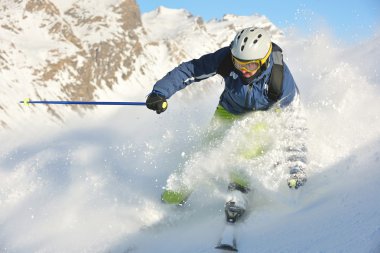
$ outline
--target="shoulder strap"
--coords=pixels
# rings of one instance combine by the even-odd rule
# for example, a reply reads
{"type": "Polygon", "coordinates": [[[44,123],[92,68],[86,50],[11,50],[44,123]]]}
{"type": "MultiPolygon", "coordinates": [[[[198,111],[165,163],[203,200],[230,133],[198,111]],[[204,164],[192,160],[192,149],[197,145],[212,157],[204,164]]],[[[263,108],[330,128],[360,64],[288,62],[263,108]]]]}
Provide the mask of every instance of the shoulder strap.
{"type": "Polygon", "coordinates": [[[272,51],[273,65],[270,78],[268,85],[268,98],[273,101],[277,101],[281,96],[282,95],[283,77],[284,68],[283,61],[282,49],[277,45],[274,43],[272,43],[272,51]]]}

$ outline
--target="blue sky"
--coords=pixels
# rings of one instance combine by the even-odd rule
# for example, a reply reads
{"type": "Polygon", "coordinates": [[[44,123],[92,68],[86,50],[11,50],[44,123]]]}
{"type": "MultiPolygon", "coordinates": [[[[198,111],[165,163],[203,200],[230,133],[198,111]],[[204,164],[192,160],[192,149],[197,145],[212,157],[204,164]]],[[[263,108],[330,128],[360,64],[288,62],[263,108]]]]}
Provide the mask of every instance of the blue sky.
{"type": "Polygon", "coordinates": [[[294,26],[304,33],[308,34],[321,28],[326,27],[330,28],[332,33],[339,39],[348,42],[356,42],[371,37],[375,32],[379,33],[380,29],[380,0],[302,0],[289,0],[285,1],[277,0],[265,0],[259,1],[239,0],[166,0],[160,1],[148,0],[137,0],[142,13],[148,12],[153,10],[160,6],[164,6],[170,8],[183,8],[189,10],[193,15],[203,17],[206,21],[215,18],[220,18],[225,14],[247,15],[258,14],[266,15],[274,24],[283,29],[294,26]]]}

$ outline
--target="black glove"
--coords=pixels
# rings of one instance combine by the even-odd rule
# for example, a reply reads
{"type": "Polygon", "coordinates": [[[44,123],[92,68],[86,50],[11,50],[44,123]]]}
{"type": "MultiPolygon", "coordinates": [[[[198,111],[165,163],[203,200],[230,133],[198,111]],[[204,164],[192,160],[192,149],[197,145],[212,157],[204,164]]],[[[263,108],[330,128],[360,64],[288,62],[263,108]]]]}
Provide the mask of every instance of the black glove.
{"type": "Polygon", "coordinates": [[[297,189],[301,186],[302,186],[306,183],[307,179],[306,173],[303,170],[303,169],[297,166],[296,166],[290,169],[290,175],[287,181],[289,188],[292,188],[297,189]]]}
{"type": "Polygon", "coordinates": [[[167,103],[166,98],[161,95],[152,92],[148,97],[146,101],[146,107],[150,109],[156,111],[157,114],[159,114],[163,112],[167,109],[168,104],[167,103]]]}

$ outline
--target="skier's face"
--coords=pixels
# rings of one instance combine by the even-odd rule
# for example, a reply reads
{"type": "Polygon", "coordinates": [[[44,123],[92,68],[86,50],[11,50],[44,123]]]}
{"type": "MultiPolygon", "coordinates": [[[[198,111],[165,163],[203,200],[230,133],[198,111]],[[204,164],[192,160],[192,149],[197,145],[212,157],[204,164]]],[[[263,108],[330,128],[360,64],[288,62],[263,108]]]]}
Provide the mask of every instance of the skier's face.
{"type": "Polygon", "coordinates": [[[249,78],[255,74],[259,68],[260,66],[260,60],[242,61],[232,56],[232,60],[235,67],[238,70],[242,73],[245,78],[249,78]]]}
{"type": "Polygon", "coordinates": [[[253,76],[257,71],[257,69],[253,71],[249,71],[251,72],[245,70],[245,69],[239,71],[243,74],[243,75],[245,78],[249,78],[253,76]]]}

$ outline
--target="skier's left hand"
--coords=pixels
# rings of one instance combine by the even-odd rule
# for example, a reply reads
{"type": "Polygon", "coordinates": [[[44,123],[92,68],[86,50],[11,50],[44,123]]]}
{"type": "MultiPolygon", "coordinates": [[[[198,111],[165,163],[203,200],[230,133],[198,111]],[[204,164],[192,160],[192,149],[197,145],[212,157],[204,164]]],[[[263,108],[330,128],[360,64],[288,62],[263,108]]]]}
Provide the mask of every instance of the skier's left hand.
{"type": "Polygon", "coordinates": [[[306,173],[303,170],[303,169],[297,166],[296,166],[290,169],[290,175],[287,181],[287,183],[290,189],[291,188],[298,189],[299,187],[304,185],[306,183],[307,179],[306,173]]]}

